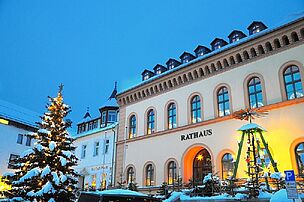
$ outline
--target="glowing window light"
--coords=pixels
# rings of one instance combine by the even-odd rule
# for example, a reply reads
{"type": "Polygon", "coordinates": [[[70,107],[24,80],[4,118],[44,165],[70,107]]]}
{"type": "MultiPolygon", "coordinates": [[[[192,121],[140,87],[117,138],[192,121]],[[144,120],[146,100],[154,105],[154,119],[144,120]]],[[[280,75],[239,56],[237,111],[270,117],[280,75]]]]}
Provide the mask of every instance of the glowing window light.
{"type": "Polygon", "coordinates": [[[9,121],[5,119],[1,119],[0,117],[0,124],[8,125],[9,123],[9,121]]]}

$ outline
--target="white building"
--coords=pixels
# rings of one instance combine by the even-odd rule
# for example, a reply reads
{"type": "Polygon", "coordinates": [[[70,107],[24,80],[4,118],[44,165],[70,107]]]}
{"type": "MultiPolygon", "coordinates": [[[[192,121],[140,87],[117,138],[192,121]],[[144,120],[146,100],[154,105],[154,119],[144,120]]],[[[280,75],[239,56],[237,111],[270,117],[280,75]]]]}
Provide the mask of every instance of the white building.
{"type": "MultiPolygon", "coordinates": [[[[229,43],[222,39],[216,38],[211,44],[211,49],[204,46],[199,46],[194,50],[195,54],[184,52],[180,57],[180,61],[169,59],[166,66],[156,65],[153,71],[145,70],[142,75],[143,81],[139,84],[118,94],[117,98],[120,109],[119,130],[117,143],[116,180],[120,180],[120,175],[124,175],[127,182],[136,181],[140,187],[147,190],[166,182],[170,185],[174,185],[179,175],[185,184],[191,180],[197,184],[202,183],[203,177],[210,172],[217,173],[223,179],[232,174],[235,165],[234,161],[238,151],[238,139],[241,135],[236,131],[247,122],[235,119],[232,114],[237,111],[245,108],[269,111],[269,116],[253,120],[267,130],[266,136],[271,153],[277,164],[278,171],[293,169],[299,178],[304,176],[304,131],[303,127],[304,113],[304,56],[304,17],[275,28],[268,28],[261,22],[253,22],[248,28],[248,37],[243,32],[236,30],[229,35],[229,43]]],[[[250,163],[250,156],[246,158],[245,147],[240,158],[239,168],[236,177],[246,179],[247,159],[250,163]]],[[[267,159],[269,155],[258,153],[267,159]]]]}
{"type": "Polygon", "coordinates": [[[76,139],[74,143],[77,148],[76,149],[75,153],[79,160],[79,163],[76,169],[80,174],[81,176],[79,180],[79,187],[83,189],[104,189],[113,184],[115,173],[115,143],[117,132],[118,122],[117,124],[118,112],[118,108],[115,97],[117,92],[115,88],[107,102],[99,109],[100,113],[100,116],[96,118],[91,118],[89,112],[86,113],[83,120],[77,124],[77,134],[72,136],[76,139]]]}
{"type": "Polygon", "coordinates": [[[33,140],[28,134],[33,132],[37,130],[37,126],[35,123],[39,121],[39,114],[36,113],[5,101],[0,100],[0,176],[6,173],[10,173],[14,172],[10,163],[15,159],[20,156],[21,153],[33,146],[33,140]]]}

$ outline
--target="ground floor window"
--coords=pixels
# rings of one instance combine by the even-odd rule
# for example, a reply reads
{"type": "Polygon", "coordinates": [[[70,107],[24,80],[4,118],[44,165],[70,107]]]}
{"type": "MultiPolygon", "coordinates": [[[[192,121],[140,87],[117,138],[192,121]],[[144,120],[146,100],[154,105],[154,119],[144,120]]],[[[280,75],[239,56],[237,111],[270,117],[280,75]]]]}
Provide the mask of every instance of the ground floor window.
{"type": "Polygon", "coordinates": [[[233,158],[232,154],[228,153],[227,153],[223,155],[222,160],[222,179],[226,179],[230,176],[232,176],[234,168],[234,165],[233,158]]]}
{"type": "Polygon", "coordinates": [[[298,170],[299,176],[304,176],[304,144],[303,142],[299,144],[298,144],[296,148],[295,149],[295,153],[296,159],[298,170]]]}
{"type": "Polygon", "coordinates": [[[204,177],[210,173],[212,173],[212,166],[210,153],[205,149],[201,149],[196,155],[193,161],[193,184],[196,185],[201,185],[203,182],[204,177]]]}
{"type": "Polygon", "coordinates": [[[127,182],[128,184],[133,182],[134,178],[134,171],[133,167],[129,167],[127,170],[127,182]]]}
{"type": "Polygon", "coordinates": [[[146,186],[153,186],[154,184],[154,168],[152,164],[148,164],[146,167],[146,181],[145,179],[146,183],[146,186]]]}
{"type": "Polygon", "coordinates": [[[168,164],[168,185],[173,185],[174,183],[175,181],[176,183],[177,177],[177,169],[176,162],[174,161],[170,161],[168,164]]]}

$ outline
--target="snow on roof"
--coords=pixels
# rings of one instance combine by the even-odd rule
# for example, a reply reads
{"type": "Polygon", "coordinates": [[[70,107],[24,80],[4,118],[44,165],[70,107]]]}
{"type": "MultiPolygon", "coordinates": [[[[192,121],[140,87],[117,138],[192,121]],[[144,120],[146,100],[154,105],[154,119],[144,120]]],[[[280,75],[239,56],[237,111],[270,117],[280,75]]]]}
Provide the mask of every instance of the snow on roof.
{"type": "Polygon", "coordinates": [[[92,192],[84,192],[87,193],[92,193],[100,195],[120,195],[137,196],[147,196],[147,195],[142,193],[129,190],[121,189],[115,189],[111,190],[98,191],[92,192]]]}
{"type": "Polygon", "coordinates": [[[255,123],[248,123],[250,124],[246,124],[242,126],[242,127],[237,130],[239,131],[243,131],[253,129],[259,129],[263,131],[266,131],[264,128],[255,123]]]}
{"type": "Polygon", "coordinates": [[[117,126],[118,124],[118,122],[115,122],[105,127],[100,128],[96,128],[92,130],[87,131],[83,133],[75,134],[71,134],[72,137],[76,139],[87,136],[92,135],[96,133],[108,130],[113,128],[117,126]]]}
{"type": "Polygon", "coordinates": [[[1,100],[0,101],[0,117],[29,126],[33,127],[37,127],[37,126],[36,122],[40,121],[39,114],[30,110],[24,108],[14,104],[1,100]]]}
{"type": "Polygon", "coordinates": [[[288,25],[304,19],[304,14],[302,14],[298,17],[290,19],[283,20],[280,24],[272,27],[273,28],[268,28],[259,32],[243,38],[238,41],[226,45],[222,47],[204,55],[196,58],[192,60],[187,63],[182,64],[172,69],[168,70],[161,74],[156,75],[146,80],[136,84],[132,86],[122,90],[116,95],[119,95],[132,90],[138,87],[142,86],[155,80],[166,75],[179,70],[180,69],[184,68],[192,64],[203,60],[219,53],[223,52],[236,46],[240,45],[249,41],[265,35],[288,25]]]}

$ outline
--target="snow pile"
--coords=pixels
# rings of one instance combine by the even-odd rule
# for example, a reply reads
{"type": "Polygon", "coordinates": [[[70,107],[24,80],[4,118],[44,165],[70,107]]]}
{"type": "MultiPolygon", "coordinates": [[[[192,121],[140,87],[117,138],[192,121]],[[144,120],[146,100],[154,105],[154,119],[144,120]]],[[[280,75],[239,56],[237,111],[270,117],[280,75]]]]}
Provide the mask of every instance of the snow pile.
{"type": "Polygon", "coordinates": [[[212,180],[212,174],[210,173],[204,177],[203,184],[207,183],[208,181],[212,180]]]}
{"type": "Polygon", "coordinates": [[[167,199],[162,201],[165,202],[170,202],[175,201],[181,197],[179,196],[183,193],[179,192],[172,192],[170,197],[167,199]]]}
{"type": "Polygon", "coordinates": [[[68,158],[70,158],[72,154],[72,152],[68,151],[66,151],[62,150],[62,154],[68,158]]]}
{"type": "Polygon", "coordinates": [[[49,148],[51,152],[52,151],[56,148],[56,143],[53,141],[52,140],[49,144],[49,148]]]}
{"type": "Polygon", "coordinates": [[[271,197],[270,202],[293,202],[293,201],[297,202],[301,202],[301,199],[299,198],[294,200],[292,199],[288,199],[287,197],[287,193],[286,189],[282,189],[278,191],[271,197]]]}
{"type": "Polygon", "coordinates": [[[273,172],[275,173],[271,173],[270,178],[279,180],[284,177],[282,176],[281,172],[273,172]]]}
{"type": "Polygon", "coordinates": [[[121,189],[113,189],[115,190],[110,190],[98,191],[94,192],[95,194],[104,195],[118,195],[116,194],[122,195],[126,195],[141,196],[148,196],[145,194],[133,191],[121,189]]]}
{"type": "Polygon", "coordinates": [[[56,172],[53,172],[51,173],[53,178],[53,182],[58,186],[60,182],[60,180],[56,172]]]}
{"type": "Polygon", "coordinates": [[[48,165],[42,170],[41,175],[41,177],[44,177],[51,172],[50,167],[48,165]]]}
{"type": "MultiPolygon", "coordinates": [[[[183,200],[188,201],[209,200],[238,200],[247,199],[249,195],[237,193],[234,197],[226,193],[223,194],[217,196],[205,197],[198,196],[194,197],[190,197],[189,195],[181,194],[180,196],[180,200],[183,201],[183,200]]],[[[169,202],[168,200],[167,202],[169,202]]]]}
{"type": "Polygon", "coordinates": [[[27,149],[29,150],[25,150],[20,156],[21,158],[25,158],[24,157],[29,155],[33,153],[34,152],[33,149],[27,149]]]}
{"type": "Polygon", "coordinates": [[[35,168],[31,169],[31,170],[26,173],[28,174],[26,174],[22,177],[21,177],[19,181],[15,181],[14,184],[16,184],[24,182],[25,180],[30,179],[36,176],[38,176],[41,172],[42,171],[38,168],[35,168]]]}
{"type": "Polygon", "coordinates": [[[60,156],[59,158],[60,158],[61,165],[64,166],[65,166],[67,162],[66,158],[60,156]]]}
{"type": "Polygon", "coordinates": [[[261,199],[269,199],[274,195],[270,193],[262,190],[259,190],[259,193],[258,198],[261,199]]]}

